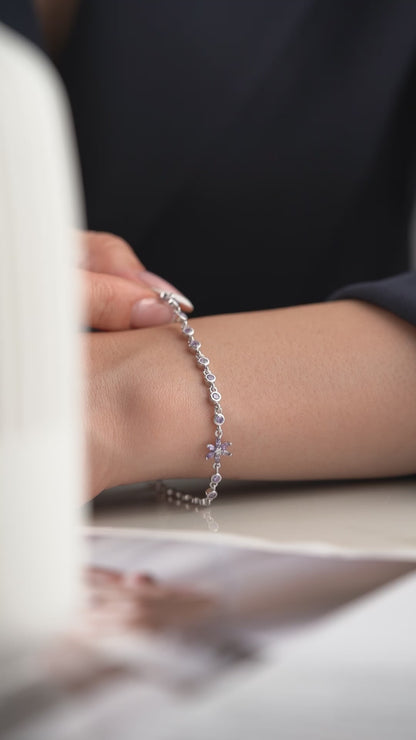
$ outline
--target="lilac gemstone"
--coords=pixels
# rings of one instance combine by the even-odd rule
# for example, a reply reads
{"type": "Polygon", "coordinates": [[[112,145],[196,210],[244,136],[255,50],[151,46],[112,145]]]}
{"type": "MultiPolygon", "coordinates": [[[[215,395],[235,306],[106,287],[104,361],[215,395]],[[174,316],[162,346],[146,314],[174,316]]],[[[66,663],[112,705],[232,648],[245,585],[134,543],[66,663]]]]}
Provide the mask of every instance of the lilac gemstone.
{"type": "Polygon", "coordinates": [[[195,350],[199,349],[201,345],[200,342],[194,339],[189,342],[189,347],[195,350]]]}
{"type": "Polygon", "coordinates": [[[206,357],[202,355],[198,358],[198,362],[202,365],[208,365],[209,363],[209,359],[206,357]]]}
{"type": "Polygon", "coordinates": [[[215,490],[211,489],[207,489],[206,491],[206,495],[207,499],[211,501],[215,499],[218,495],[218,494],[215,490]]]}
{"type": "Polygon", "coordinates": [[[217,424],[223,424],[225,420],[224,414],[218,413],[214,415],[214,422],[217,424]]]}
{"type": "Polygon", "coordinates": [[[222,455],[230,456],[231,454],[227,448],[232,444],[229,442],[222,442],[218,439],[215,444],[216,445],[210,444],[207,445],[208,451],[206,458],[207,460],[214,458],[215,462],[219,462],[222,455]]]}
{"type": "Polygon", "coordinates": [[[216,391],[211,393],[211,397],[213,401],[217,401],[221,400],[221,394],[218,392],[216,391]]]}
{"type": "Polygon", "coordinates": [[[181,311],[180,310],[177,314],[178,318],[183,321],[188,321],[188,315],[181,311]]]}
{"type": "Polygon", "coordinates": [[[182,329],[182,330],[184,334],[188,336],[192,336],[194,334],[194,330],[192,327],[188,326],[187,326],[182,329]]]}
{"type": "Polygon", "coordinates": [[[216,376],[212,373],[207,373],[205,376],[207,381],[210,383],[211,383],[215,382],[216,378],[216,376]]]}
{"type": "Polygon", "coordinates": [[[211,477],[211,483],[217,485],[222,479],[222,477],[218,472],[211,477]]]}

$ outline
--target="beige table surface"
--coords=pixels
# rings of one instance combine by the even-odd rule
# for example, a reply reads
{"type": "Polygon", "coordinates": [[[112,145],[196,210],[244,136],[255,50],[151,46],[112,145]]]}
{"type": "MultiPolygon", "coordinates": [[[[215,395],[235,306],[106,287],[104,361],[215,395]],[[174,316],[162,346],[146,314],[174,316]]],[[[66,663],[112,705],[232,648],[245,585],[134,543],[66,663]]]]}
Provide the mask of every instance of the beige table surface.
{"type": "MultiPolygon", "coordinates": [[[[406,554],[416,556],[416,477],[406,478],[345,482],[282,483],[248,482],[222,482],[219,498],[209,510],[219,526],[217,534],[210,531],[201,513],[190,512],[156,500],[152,487],[148,484],[112,489],[101,494],[94,503],[89,519],[92,526],[117,527],[191,535],[197,533],[212,537],[250,538],[257,544],[263,543],[272,546],[292,546],[313,544],[320,547],[350,548],[367,552],[389,552],[392,556],[406,554]]],[[[173,481],[184,490],[200,492],[205,481],[173,481]]]]}

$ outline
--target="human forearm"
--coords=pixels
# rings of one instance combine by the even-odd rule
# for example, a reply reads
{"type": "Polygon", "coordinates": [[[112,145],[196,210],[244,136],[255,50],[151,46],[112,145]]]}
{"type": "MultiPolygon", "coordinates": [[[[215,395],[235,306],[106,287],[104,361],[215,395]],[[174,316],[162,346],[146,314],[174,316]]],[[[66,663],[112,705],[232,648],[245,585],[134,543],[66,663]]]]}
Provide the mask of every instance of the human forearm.
{"type": "MultiPolygon", "coordinates": [[[[235,478],[292,479],[375,477],[406,474],[416,471],[416,329],[387,312],[356,300],[257,312],[195,319],[191,322],[217,376],[225,415],[224,438],[233,442],[233,457],[224,460],[224,475],[235,478]]],[[[109,484],[166,477],[206,476],[210,469],[205,459],[205,445],[213,439],[212,406],[208,401],[206,387],[177,325],[140,331],[92,337],[101,366],[102,404],[108,400],[107,421],[115,440],[118,461],[109,484]]]]}

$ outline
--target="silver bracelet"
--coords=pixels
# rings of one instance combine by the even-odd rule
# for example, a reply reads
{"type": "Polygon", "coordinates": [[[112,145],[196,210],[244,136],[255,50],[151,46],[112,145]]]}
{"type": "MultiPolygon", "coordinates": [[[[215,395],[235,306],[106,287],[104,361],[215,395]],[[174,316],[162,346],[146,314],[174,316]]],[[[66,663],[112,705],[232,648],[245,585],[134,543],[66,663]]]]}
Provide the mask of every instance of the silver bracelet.
{"type": "Polygon", "coordinates": [[[207,444],[208,451],[206,455],[206,460],[213,460],[212,466],[214,470],[210,478],[209,486],[205,491],[205,497],[195,497],[165,486],[163,482],[159,482],[159,490],[163,491],[168,500],[174,500],[178,505],[182,504],[205,507],[209,506],[218,496],[217,488],[222,479],[221,470],[221,456],[232,456],[228,448],[233,444],[227,441],[222,441],[223,435],[222,427],[225,421],[225,417],[220,403],[221,395],[216,385],[216,377],[209,366],[209,359],[201,351],[201,343],[194,337],[194,329],[189,325],[187,313],[183,312],[180,305],[170,292],[156,290],[160,298],[172,308],[174,315],[174,320],[180,323],[182,333],[187,340],[188,347],[194,354],[197,364],[201,368],[204,379],[208,386],[209,397],[214,409],[213,421],[215,426],[215,439],[214,443],[207,444]]]}

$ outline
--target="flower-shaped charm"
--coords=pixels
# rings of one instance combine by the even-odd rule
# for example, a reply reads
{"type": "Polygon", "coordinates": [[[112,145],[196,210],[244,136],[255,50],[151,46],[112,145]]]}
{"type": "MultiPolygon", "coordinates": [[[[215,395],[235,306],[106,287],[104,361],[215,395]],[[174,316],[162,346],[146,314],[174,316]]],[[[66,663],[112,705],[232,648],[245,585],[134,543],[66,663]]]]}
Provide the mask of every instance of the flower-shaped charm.
{"type": "Polygon", "coordinates": [[[233,454],[227,448],[233,443],[229,442],[223,442],[219,439],[217,439],[215,445],[212,444],[208,444],[207,447],[209,451],[206,456],[206,460],[214,458],[217,463],[220,459],[220,457],[224,455],[230,456],[233,454]]]}

